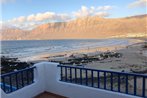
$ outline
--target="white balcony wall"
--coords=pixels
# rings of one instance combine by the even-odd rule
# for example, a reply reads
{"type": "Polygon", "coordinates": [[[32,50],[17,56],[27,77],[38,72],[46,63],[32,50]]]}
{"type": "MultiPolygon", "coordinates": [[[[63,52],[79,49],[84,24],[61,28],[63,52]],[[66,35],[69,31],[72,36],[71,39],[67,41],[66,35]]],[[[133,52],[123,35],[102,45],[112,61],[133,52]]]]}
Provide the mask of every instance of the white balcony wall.
{"type": "Polygon", "coordinates": [[[60,79],[60,68],[56,66],[58,65],[57,63],[43,62],[41,63],[36,64],[33,66],[36,66],[34,74],[35,74],[35,83],[32,84],[16,91],[9,94],[5,94],[1,89],[1,92],[2,98],[31,98],[45,91],[53,93],[64,96],[70,98],[140,98],[138,97],[120,93],[104,90],[95,88],[79,85],[74,84],[70,83],[67,83],[59,81],[60,79]]]}
{"type": "Polygon", "coordinates": [[[42,92],[44,92],[45,88],[45,83],[44,79],[45,81],[44,72],[44,66],[45,68],[44,63],[38,63],[40,64],[35,64],[36,68],[34,70],[34,77],[35,79],[33,84],[26,86],[18,90],[8,94],[4,93],[2,89],[1,92],[1,98],[31,98],[37,95],[42,92]]]}

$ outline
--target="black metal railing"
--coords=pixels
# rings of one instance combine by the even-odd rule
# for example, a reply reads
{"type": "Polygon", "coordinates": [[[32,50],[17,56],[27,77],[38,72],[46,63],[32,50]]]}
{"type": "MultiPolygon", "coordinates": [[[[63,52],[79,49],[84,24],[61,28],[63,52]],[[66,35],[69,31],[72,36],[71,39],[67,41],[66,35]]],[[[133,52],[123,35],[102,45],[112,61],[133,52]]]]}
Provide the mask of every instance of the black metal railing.
{"type": "Polygon", "coordinates": [[[1,81],[0,86],[1,84],[1,89],[6,93],[10,93],[24,87],[33,83],[34,81],[34,68],[36,67],[31,67],[29,68],[28,68],[20,70],[17,71],[4,74],[1,75],[1,81]]]}
{"type": "Polygon", "coordinates": [[[69,83],[73,83],[81,85],[89,86],[91,87],[103,89],[112,91],[117,92],[128,94],[136,96],[145,97],[147,97],[147,75],[131,73],[119,72],[111,71],[101,70],[86,68],[74,66],[57,65],[60,67],[61,73],[61,81],[67,82],[69,83]]]}

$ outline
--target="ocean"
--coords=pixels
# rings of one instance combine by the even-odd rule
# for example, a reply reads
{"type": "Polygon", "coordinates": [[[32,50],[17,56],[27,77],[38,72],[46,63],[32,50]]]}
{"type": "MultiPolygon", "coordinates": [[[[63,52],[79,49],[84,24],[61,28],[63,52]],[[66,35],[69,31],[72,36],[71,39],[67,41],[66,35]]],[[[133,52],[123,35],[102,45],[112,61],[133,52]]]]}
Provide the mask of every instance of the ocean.
{"type": "Polygon", "coordinates": [[[1,53],[0,55],[3,56],[14,58],[22,58],[34,56],[39,55],[54,53],[58,53],[68,51],[83,49],[93,48],[100,47],[108,46],[119,45],[129,45],[130,43],[130,39],[107,39],[91,40],[87,40],[83,39],[85,40],[30,40],[12,41],[1,41],[1,53]]]}

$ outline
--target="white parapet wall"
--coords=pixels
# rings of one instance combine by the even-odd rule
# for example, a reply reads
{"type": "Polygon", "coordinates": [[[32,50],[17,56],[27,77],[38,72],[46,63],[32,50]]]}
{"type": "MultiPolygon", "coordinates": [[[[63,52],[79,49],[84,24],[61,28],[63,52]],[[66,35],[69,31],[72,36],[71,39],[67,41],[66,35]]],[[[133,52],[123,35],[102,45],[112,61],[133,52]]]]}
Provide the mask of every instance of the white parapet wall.
{"type": "Polygon", "coordinates": [[[2,89],[1,91],[1,98],[31,98],[37,95],[42,92],[44,92],[45,88],[45,83],[44,79],[45,81],[44,72],[44,67],[45,67],[44,63],[41,63],[33,65],[37,67],[34,69],[34,83],[30,85],[24,87],[18,90],[8,94],[4,93],[2,89]]]}
{"type": "Polygon", "coordinates": [[[30,85],[13,92],[9,94],[4,93],[1,89],[1,98],[32,98],[37,95],[45,91],[53,93],[64,96],[70,98],[138,98],[140,97],[130,96],[132,95],[123,94],[115,92],[104,90],[101,89],[84,86],[70,83],[67,83],[59,81],[60,79],[60,69],[61,68],[57,67],[58,63],[43,62],[41,63],[36,64],[33,66],[36,66],[34,73],[35,81],[34,83],[30,85]]]}

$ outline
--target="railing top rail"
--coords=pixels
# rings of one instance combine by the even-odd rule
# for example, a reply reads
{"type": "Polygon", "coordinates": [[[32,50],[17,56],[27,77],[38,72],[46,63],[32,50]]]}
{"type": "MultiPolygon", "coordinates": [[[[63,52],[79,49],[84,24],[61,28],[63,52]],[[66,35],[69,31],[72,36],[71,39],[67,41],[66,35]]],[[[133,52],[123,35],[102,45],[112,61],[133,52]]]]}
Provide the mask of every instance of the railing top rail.
{"type": "Polygon", "coordinates": [[[62,65],[58,65],[58,67],[61,67],[74,68],[80,69],[89,70],[101,72],[104,72],[117,74],[124,75],[128,75],[142,77],[147,78],[147,75],[143,74],[130,73],[124,72],[120,72],[107,70],[95,69],[82,67],[76,66],[62,65]]]}
{"type": "Polygon", "coordinates": [[[16,73],[22,72],[27,70],[36,68],[36,66],[32,66],[34,67],[31,67],[23,69],[16,71],[7,73],[0,75],[0,77],[3,77],[8,76],[14,74],[18,74],[16,73]]]}

